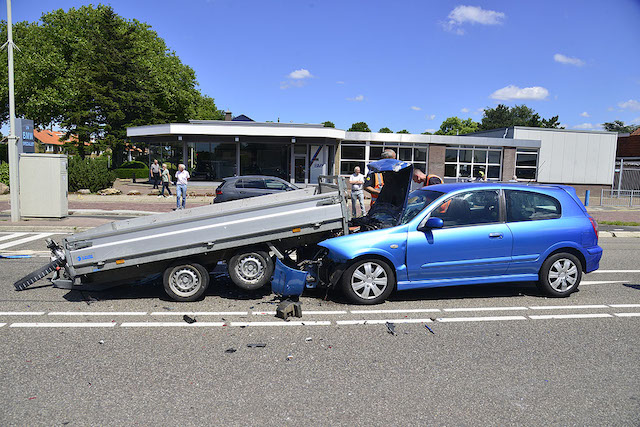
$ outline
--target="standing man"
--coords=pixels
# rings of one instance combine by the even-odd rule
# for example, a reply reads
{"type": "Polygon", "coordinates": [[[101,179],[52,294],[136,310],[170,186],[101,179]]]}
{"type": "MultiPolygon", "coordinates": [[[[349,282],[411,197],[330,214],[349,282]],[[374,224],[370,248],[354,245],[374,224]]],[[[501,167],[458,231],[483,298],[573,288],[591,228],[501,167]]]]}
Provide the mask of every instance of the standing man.
{"type": "Polygon", "coordinates": [[[159,187],[160,175],[160,166],[157,159],[154,159],[153,163],[150,167],[150,172],[153,183],[153,189],[158,189],[159,187]]]}
{"type": "Polygon", "coordinates": [[[356,204],[356,200],[359,201],[361,215],[364,215],[365,210],[364,205],[364,196],[363,187],[365,179],[364,175],[360,173],[361,171],[359,166],[354,167],[354,173],[350,177],[349,183],[351,184],[352,217],[357,217],[356,204]]]}
{"type": "MultiPolygon", "coordinates": [[[[382,173],[378,173],[370,172],[365,181],[364,190],[371,194],[371,206],[373,206],[380,193],[380,191],[384,184],[383,175],[382,173]]],[[[390,149],[385,149],[381,155],[381,159],[396,159],[396,155],[395,151],[390,149]]]]}
{"type": "Polygon", "coordinates": [[[187,183],[190,178],[189,172],[185,170],[185,164],[178,164],[178,170],[175,175],[176,179],[176,185],[177,203],[176,210],[184,209],[186,204],[187,192],[187,183]],[[182,196],[182,201],[180,200],[182,196]]]}

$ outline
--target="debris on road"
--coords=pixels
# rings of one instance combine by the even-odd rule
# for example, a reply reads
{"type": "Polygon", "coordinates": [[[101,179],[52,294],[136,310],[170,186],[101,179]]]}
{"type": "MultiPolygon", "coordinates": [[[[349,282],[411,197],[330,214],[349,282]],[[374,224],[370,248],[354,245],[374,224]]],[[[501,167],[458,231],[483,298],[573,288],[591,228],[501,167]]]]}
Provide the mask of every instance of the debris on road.
{"type": "Polygon", "coordinates": [[[234,348],[229,348],[225,350],[225,353],[235,353],[237,350],[234,348]]]}
{"type": "Polygon", "coordinates": [[[99,340],[98,343],[102,345],[102,343],[103,345],[105,341],[103,340],[99,340]]]}
{"type": "Polygon", "coordinates": [[[276,311],[276,317],[286,320],[290,317],[297,317],[301,319],[302,315],[301,302],[295,302],[289,299],[287,299],[278,304],[276,311]]]}
{"type": "Polygon", "coordinates": [[[305,340],[305,342],[312,342],[313,338],[311,337],[306,337],[305,340]]]}
{"type": "Polygon", "coordinates": [[[253,348],[262,348],[266,347],[266,343],[251,343],[246,345],[248,346],[246,347],[253,348]]]}
{"type": "Polygon", "coordinates": [[[392,335],[396,335],[395,327],[394,323],[388,322],[385,323],[385,324],[387,328],[388,333],[392,335]]]}
{"type": "Polygon", "coordinates": [[[292,354],[288,354],[286,358],[286,361],[289,361],[293,359],[293,355],[292,354]]]}
{"type": "Polygon", "coordinates": [[[183,319],[186,323],[191,324],[196,323],[197,321],[196,319],[189,316],[185,314],[183,317],[183,319]]]}
{"type": "Polygon", "coordinates": [[[172,307],[168,307],[164,306],[162,308],[168,311],[174,310],[176,309],[172,307]]]}
{"type": "Polygon", "coordinates": [[[427,330],[432,334],[436,334],[435,333],[429,326],[425,324],[426,325],[424,325],[427,330]]]}

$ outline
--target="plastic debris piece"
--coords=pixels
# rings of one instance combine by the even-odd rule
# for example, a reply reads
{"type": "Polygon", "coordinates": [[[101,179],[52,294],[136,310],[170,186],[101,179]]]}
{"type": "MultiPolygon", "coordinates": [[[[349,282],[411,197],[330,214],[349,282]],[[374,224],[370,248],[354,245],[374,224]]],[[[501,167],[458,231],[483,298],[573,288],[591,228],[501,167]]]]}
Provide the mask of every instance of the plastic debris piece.
{"type": "Polygon", "coordinates": [[[104,340],[99,340],[98,343],[100,344],[104,344],[104,340]]]}
{"type": "Polygon", "coordinates": [[[191,324],[196,323],[197,321],[196,319],[189,316],[185,314],[183,317],[183,319],[186,323],[191,324]]]}
{"type": "Polygon", "coordinates": [[[296,317],[301,318],[302,314],[301,303],[292,301],[288,299],[278,304],[276,311],[276,317],[286,320],[290,317],[296,317]]]}
{"type": "Polygon", "coordinates": [[[164,306],[162,308],[169,311],[174,310],[176,310],[172,307],[168,307],[164,306]]]}
{"type": "Polygon", "coordinates": [[[225,350],[225,353],[235,353],[237,350],[234,348],[229,348],[225,350]]]}
{"type": "Polygon", "coordinates": [[[435,333],[429,326],[425,324],[426,325],[424,325],[427,330],[432,334],[436,334],[435,333]]]}
{"type": "Polygon", "coordinates": [[[288,354],[286,358],[287,361],[289,361],[293,359],[293,355],[292,354],[288,354]]]}
{"type": "Polygon", "coordinates": [[[266,343],[251,343],[246,345],[248,346],[246,347],[253,348],[262,348],[266,347],[266,343]]]}
{"type": "Polygon", "coordinates": [[[31,400],[36,399],[36,396],[31,396],[33,397],[29,397],[28,400],[31,400]]]}
{"type": "Polygon", "coordinates": [[[313,340],[313,338],[311,337],[306,337],[305,340],[305,342],[312,342],[313,340]]]}
{"type": "Polygon", "coordinates": [[[395,326],[394,324],[390,322],[387,322],[385,323],[387,328],[388,333],[392,335],[396,335],[395,326]]]}

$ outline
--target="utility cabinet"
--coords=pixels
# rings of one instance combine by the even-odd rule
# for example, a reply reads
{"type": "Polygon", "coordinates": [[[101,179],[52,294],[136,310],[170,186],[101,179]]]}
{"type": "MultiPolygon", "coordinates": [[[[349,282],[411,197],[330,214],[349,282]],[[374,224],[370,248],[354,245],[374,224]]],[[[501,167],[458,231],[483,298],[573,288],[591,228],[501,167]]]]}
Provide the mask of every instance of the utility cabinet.
{"type": "Polygon", "coordinates": [[[68,215],[68,159],[66,155],[58,154],[28,154],[22,153],[19,161],[21,217],[61,218],[68,215]]]}

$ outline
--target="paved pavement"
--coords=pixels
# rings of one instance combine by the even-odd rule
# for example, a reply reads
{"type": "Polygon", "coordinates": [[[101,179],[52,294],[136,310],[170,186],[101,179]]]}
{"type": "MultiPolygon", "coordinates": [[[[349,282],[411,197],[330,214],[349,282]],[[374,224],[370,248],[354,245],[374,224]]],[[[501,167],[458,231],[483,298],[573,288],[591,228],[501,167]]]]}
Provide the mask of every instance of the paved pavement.
{"type": "MultiPolygon", "coordinates": [[[[0,259],[0,337],[6,345],[0,347],[0,425],[113,424],[168,424],[283,425],[302,424],[362,425],[381,424],[484,425],[538,424],[553,425],[640,425],[640,333],[640,239],[603,238],[604,257],[599,271],[585,276],[580,291],[564,299],[544,298],[532,284],[467,286],[396,293],[387,303],[372,307],[349,305],[339,294],[318,292],[303,296],[303,318],[285,322],[274,318],[275,302],[267,290],[245,293],[232,286],[223,270],[214,272],[206,299],[191,303],[176,303],[165,298],[161,286],[151,283],[117,287],[100,293],[56,290],[43,281],[25,292],[14,292],[11,283],[46,262],[42,237],[6,248],[18,251],[32,251],[32,258],[0,259]],[[183,322],[184,313],[196,318],[196,324],[183,322]],[[388,333],[386,322],[394,323],[396,335],[388,333]]],[[[0,244],[32,237],[0,233],[0,244]]]]}

